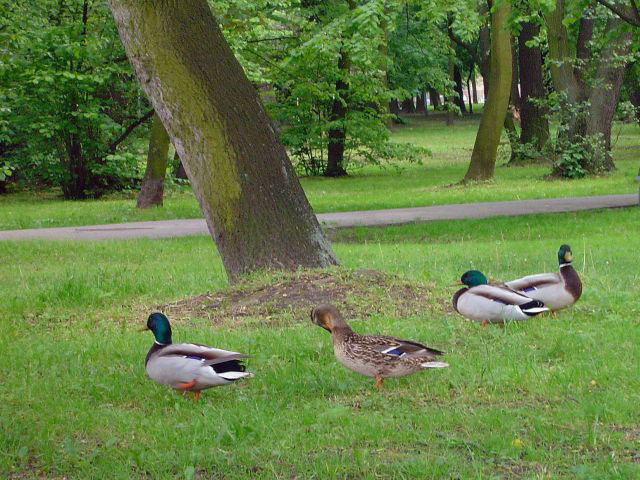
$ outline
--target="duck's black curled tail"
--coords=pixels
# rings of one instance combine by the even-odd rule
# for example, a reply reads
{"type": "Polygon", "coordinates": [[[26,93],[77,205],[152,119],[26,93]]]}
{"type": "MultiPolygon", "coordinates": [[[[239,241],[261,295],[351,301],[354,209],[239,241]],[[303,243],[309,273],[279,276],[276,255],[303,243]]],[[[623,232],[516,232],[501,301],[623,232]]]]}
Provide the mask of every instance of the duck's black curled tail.
{"type": "Polygon", "coordinates": [[[237,359],[233,360],[230,360],[212,365],[211,366],[217,374],[221,374],[227,372],[245,372],[246,368],[242,361],[237,359]]]}
{"type": "Polygon", "coordinates": [[[549,310],[549,309],[544,306],[544,303],[538,300],[533,300],[519,306],[522,312],[529,316],[535,316],[539,314],[549,310]]]}

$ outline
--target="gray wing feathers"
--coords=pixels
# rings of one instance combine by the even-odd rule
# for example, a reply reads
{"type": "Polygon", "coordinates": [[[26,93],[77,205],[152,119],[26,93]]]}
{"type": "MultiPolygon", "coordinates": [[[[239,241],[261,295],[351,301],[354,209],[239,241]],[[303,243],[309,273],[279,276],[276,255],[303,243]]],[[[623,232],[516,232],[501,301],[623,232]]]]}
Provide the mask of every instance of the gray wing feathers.
{"type": "Polygon", "coordinates": [[[505,285],[514,290],[521,290],[532,287],[539,288],[543,286],[562,283],[561,277],[556,273],[545,273],[541,274],[530,275],[504,283],[505,285]]]}

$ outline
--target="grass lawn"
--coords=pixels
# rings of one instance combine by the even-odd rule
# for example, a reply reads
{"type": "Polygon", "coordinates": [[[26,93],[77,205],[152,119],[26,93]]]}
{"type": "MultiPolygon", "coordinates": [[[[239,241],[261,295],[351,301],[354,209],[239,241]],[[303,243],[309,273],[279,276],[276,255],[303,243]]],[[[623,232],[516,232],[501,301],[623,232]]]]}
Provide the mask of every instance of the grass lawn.
{"type": "MultiPolygon", "coordinates": [[[[429,118],[411,117],[406,126],[395,128],[391,136],[395,141],[413,143],[429,148],[433,155],[424,159],[423,165],[404,165],[401,169],[368,167],[354,171],[349,177],[337,179],[315,178],[302,178],[302,185],[316,213],[423,206],[441,204],[573,196],[631,193],[637,191],[638,155],[640,151],[640,130],[636,124],[615,124],[613,136],[614,148],[613,153],[618,170],[607,176],[570,181],[544,179],[549,170],[549,165],[535,165],[519,167],[504,167],[509,148],[507,144],[501,147],[495,182],[464,187],[455,184],[465,175],[479,121],[478,117],[459,119],[454,126],[447,128],[442,117],[433,115],[429,118]]],[[[56,192],[45,192],[40,194],[22,193],[0,196],[0,230],[114,223],[181,218],[201,218],[201,213],[196,201],[189,189],[178,189],[167,193],[164,207],[140,211],[135,208],[135,193],[115,195],[99,201],[70,202],[61,200],[56,192]]]]}
{"type": "MultiPolygon", "coordinates": [[[[377,269],[432,288],[428,307],[419,314],[400,318],[390,311],[350,321],[357,332],[384,333],[421,341],[449,352],[446,358],[452,368],[388,380],[379,394],[372,381],[345,369],[334,358],[328,334],[305,318],[290,318],[283,324],[229,321],[215,327],[201,317],[175,323],[174,341],[195,341],[256,354],[248,363],[256,377],[240,384],[206,391],[198,404],[146,379],[143,370],[144,357],[153,340],[150,333],[137,333],[152,306],[226,286],[221,263],[209,237],[104,242],[0,242],[0,315],[2,319],[0,369],[0,478],[523,478],[612,479],[640,477],[640,374],[640,280],[638,270],[640,208],[435,223],[380,229],[371,228],[340,231],[335,239],[335,250],[346,267],[377,269]],[[578,305],[557,315],[489,329],[462,319],[449,306],[455,280],[472,266],[500,280],[556,268],[555,256],[560,243],[572,244],[576,266],[586,288],[578,305]]],[[[375,307],[387,305],[383,294],[375,307]]]]}

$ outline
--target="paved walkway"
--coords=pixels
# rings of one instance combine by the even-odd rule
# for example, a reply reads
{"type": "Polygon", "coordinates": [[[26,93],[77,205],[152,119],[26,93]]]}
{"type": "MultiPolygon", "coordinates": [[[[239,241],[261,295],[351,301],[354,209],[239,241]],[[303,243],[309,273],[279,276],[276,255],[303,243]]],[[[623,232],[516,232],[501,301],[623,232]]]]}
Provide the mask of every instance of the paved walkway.
{"type": "MultiPolygon", "coordinates": [[[[635,194],[579,197],[481,203],[441,205],[436,206],[321,214],[316,215],[324,227],[337,228],[360,226],[381,226],[441,220],[467,219],[500,216],[512,216],[545,213],[566,212],[606,208],[626,207],[639,204],[639,197],[635,194]]],[[[190,219],[186,220],[175,220],[72,227],[0,231],[0,240],[45,239],[74,239],[83,240],[180,237],[208,233],[205,221],[201,219],[190,219]]]]}

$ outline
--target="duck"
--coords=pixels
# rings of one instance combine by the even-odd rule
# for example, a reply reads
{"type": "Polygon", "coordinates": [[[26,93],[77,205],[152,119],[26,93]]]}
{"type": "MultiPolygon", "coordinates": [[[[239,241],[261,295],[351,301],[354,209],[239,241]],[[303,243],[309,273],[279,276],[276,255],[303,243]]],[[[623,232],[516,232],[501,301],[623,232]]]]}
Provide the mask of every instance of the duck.
{"type": "Polygon", "coordinates": [[[549,310],[542,301],[530,298],[524,294],[513,290],[503,285],[490,284],[484,274],[477,270],[469,270],[462,275],[461,281],[465,286],[454,294],[452,300],[453,308],[460,314],[469,319],[483,322],[483,324],[492,323],[504,323],[505,321],[524,320],[549,310]]]}
{"type": "Polygon", "coordinates": [[[576,303],[582,295],[582,283],[578,274],[572,265],[573,255],[570,245],[562,244],[558,251],[559,273],[546,273],[531,275],[504,283],[507,287],[523,293],[533,299],[540,300],[553,312],[566,308],[576,303]]]}
{"type": "Polygon", "coordinates": [[[216,386],[228,385],[242,378],[251,377],[252,373],[245,371],[245,365],[240,360],[251,356],[245,354],[214,348],[206,345],[190,343],[173,344],[171,327],[168,318],[162,313],[156,312],[149,315],[146,326],[141,331],[151,330],[155,337],[155,341],[146,355],[145,364],[146,374],[153,380],[158,383],[183,392],[192,391],[196,400],[200,398],[200,391],[216,386]]]}
{"type": "Polygon", "coordinates": [[[380,335],[360,335],[352,330],[335,306],[328,304],[323,304],[312,309],[310,316],[313,324],[317,325],[330,332],[332,336],[335,355],[339,362],[349,369],[366,376],[376,378],[375,387],[379,390],[382,386],[385,378],[406,376],[424,369],[449,367],[447,363],[437,359],[446,353],[413,341],[401,340],[393,337],[380,335]]]}

